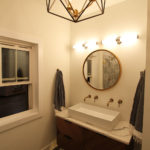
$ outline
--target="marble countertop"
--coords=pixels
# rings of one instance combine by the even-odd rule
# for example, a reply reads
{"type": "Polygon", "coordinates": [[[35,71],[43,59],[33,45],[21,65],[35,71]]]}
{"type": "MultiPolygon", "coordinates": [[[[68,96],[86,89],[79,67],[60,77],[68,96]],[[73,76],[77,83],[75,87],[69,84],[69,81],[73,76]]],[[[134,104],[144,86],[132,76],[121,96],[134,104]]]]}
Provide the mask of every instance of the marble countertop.
{"type": "Polygon", "coordinates": [[[93,126],[95,125],[88,124],[78,120],[74,119],[70,117],[69,118],[68,110],[66,109],[60,112],[61,111],[55,111],[55,115],[58,117],[62,118],[78,125],[93,131],[101,134],[105,136],[115,140],[119,142],[123,143],[127,145],[129,145],[131,138],[132,137],[130,133],[129,127],[129,123],[125,121],[120,121],[112,130],[108,130],[110,131],[100,128],[93,126]]]}

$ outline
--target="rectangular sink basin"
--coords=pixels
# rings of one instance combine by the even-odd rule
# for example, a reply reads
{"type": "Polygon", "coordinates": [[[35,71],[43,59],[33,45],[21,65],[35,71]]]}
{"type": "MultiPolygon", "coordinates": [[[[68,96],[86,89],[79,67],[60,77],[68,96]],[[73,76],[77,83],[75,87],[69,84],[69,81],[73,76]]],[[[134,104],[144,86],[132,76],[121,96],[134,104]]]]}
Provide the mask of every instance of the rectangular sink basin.
{"type": "Polygon", "coordinates": [[[120,112],[115,111],[100,107],[87,104],[83,103],[79,103],[73,106],[68,108],[69,116],[70,117],[77,120],[84,122],[91,125],[108,130],[112,130],[113,128],[119,121],[120,112]]]}

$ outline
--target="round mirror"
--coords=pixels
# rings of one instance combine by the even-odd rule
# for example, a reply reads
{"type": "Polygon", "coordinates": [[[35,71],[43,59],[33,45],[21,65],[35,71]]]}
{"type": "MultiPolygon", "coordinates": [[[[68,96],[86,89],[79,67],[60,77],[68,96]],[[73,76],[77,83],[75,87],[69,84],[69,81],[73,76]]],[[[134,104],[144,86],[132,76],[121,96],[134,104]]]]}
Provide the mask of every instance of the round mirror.
{"type": "Polygon", "coordinates": [[[88,85],[94,88],[94,89],[101,90],[105,90],[110,88],[114,86],[118,81],[120,77],[121,73],[121,68],[120,63],[117,57],[111,52],[110,51],[101,49],[102,50],[97,50],[89,54],[85,60],[83,66],[83,74],[84,78],[88,85]]]}

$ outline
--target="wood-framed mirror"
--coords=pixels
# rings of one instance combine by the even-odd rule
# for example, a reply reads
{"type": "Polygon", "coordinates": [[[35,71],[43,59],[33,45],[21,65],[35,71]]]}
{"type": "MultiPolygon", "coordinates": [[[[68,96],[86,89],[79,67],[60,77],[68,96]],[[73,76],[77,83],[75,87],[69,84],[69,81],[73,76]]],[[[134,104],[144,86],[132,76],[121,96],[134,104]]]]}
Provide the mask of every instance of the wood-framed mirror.
{"type": "Polygon", "coordinates": [[[107,50],[103,49],[99,49],[89,54],[86,58],[83,65],[83,75],[86,82],[89,86],[97,90],[104,90],[112,88],[118,82],[121,75],[121,65],[119,59],[111,52],[107,50]]]}

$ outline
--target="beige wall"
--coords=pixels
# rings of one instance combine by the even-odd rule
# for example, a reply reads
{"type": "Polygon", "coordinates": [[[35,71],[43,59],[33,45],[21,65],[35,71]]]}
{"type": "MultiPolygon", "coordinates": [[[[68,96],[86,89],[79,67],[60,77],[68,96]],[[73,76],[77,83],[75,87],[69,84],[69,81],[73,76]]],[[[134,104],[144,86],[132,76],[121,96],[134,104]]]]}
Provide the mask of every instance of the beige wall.
{"type": "Polygon", "coordinates": [[[0,30],[21,34],[24,36],[33,37],[40,40],[42,44],[43,49],[41,59],[42,65],[41,63],[43,69],[38,71],[41,75],[40,82],[40,100],[42,107],[42,118],[23,125],[2,133],[0,133],[0,150],[39,150],[50,142],[55,136],[55,127],[53,110],[52,106],[54,87],[54,78],[57,67],[63,71],[65,88],[66,90],[66,99],[68,104],[69,90],[69,53],[68,46],[70,42],[70,23],[58,18],[51,15],[46,12],[46,7],[45,0],[12,0],[14,1],[6,0],[0,0],[0,30]]]}
{"type": "Polygon", "coordinates": [[[147,29],[147,50],[146,57],[147,55],[146,60],[146,77],[145,92],[145,97],[144,112],[144,125],[143,134],[144,132],[143,141],[143,146],[142,150],[149,150],[150,148],[150,25],[149,27],[150,21],[150,3],[148,0],[148,21],[147,26],[148,24],[147,29]]]}
{"type": "MultiPolygon", "coordinates": [[[[97,91],[88,86],[85,82],[82,73],[82,66],[85,59],[90,52],[87,49],[83,52],[77,52],[72,49],[71,54],[70,62],[71,76],[71,95],[70,93],[71,104],[75,104],[78,102],[83,101],[84,97],[90,94],[93,96],[98,94],[99,100],[94,104],[99,105],[106,106],[106,104],[110,98],[114,98],[115,102],[109,107],[121,111],[123,120],[129,120],[130,113],[136,88],[140,75],[140,71],[145,70],[146,44],[146,9],[146,0],[126,0],[125,2],[121,3],[110,8],[107,8],[104,15],[96,18],[92,19],[76,24],[71,24],[71,44],[73,45],[77,42],[83,41],[87,41],[94,38],[98,39],[99,41],[110,35],[115,34],[120,35],[125,32],[137,32],[140,36],[140,38],[135,45],[127,47],[123,47],[119,44],[116,48],[108,49],[115,54],[119,59],[121,63],[122,68],[122,72],[121,77],[119,81],[115,87],[105,91],[97,91]],[[119,109],[117,102],[118,99],[122,99],[123,103],[119,109]]],[[[87,100],[88,103],[93,103],[93,99],[91,100],[87,100]]],[[[103,48],[101,44],[99,48],[103,48]]]]}
{"type": "MultiPolygon", "coordinates": [[[[82,75],[82,65],[86,56],[91,52],[78,53],[73,50],[71,52],[70,64],[69,61],[69,49],[68,49],[70,41],[70,23],[46,13],[45,0],[13,0],[13,2],[9,0],[0,0],[0,29],[33,37],[35,37],[41,41],[43,46],[43,56],[41,56],[42,61],[43,71],[40,70],[40,74],[42,75],[40,83],[40,99],[42,107],[42,118],[2,133],[0,133],[0,150],[39,150],[50,142],[55,136],[54,115],[52,105],[54,85],[54,78],[57,67],[62,70],[64,75],[64,80],[66,91],[67,104],[69,101],[69,92],[70,94],[71,105],[83,100],[83,98],[89,94],[98,95],[99,99],[95,104],[106,106],[107,101],[111,97],[115,99],[115,103],[110,107],[113,109],[117,109],[123,113],[123,119],[128,120],[132,104],[136,86],[139,78],[139,72],[145,68],[146,38],[146,0],[128,0],[125,2],[107,9],[105,15],[80,23],[71,25],[71,45],[81,40],[88,40],[95,37],[100,40],[114,33],[121,34],[126,31],[136,31],[139,33],[140,37],[137,44],[131,47],[126,47],[126,48],[119,46],[110,50],[117,55],[121,62],[122,68],[122,73],[119,83],[113,88],[106,91],[97,91],[90,88],[85,82],[82,75]],[[116,101],[120,98],[124,100],[124,104],[119,108],[117,106],[116,101]],[[69,79],[71,79],[71,87],[69,89],[69,79]],[[70,71],[71,78],[69,75],[69,63],[71,72],[70,71]]],[[[144,145],[146,150],[146,143],[148,146],[148,135],[145,134],[145,141],[144,145]]],[[[148,133],[148,123],[145,126],[145,133],[148,133]]],[[[148,111],[149,108],[145,109],[148,111]]]]}

